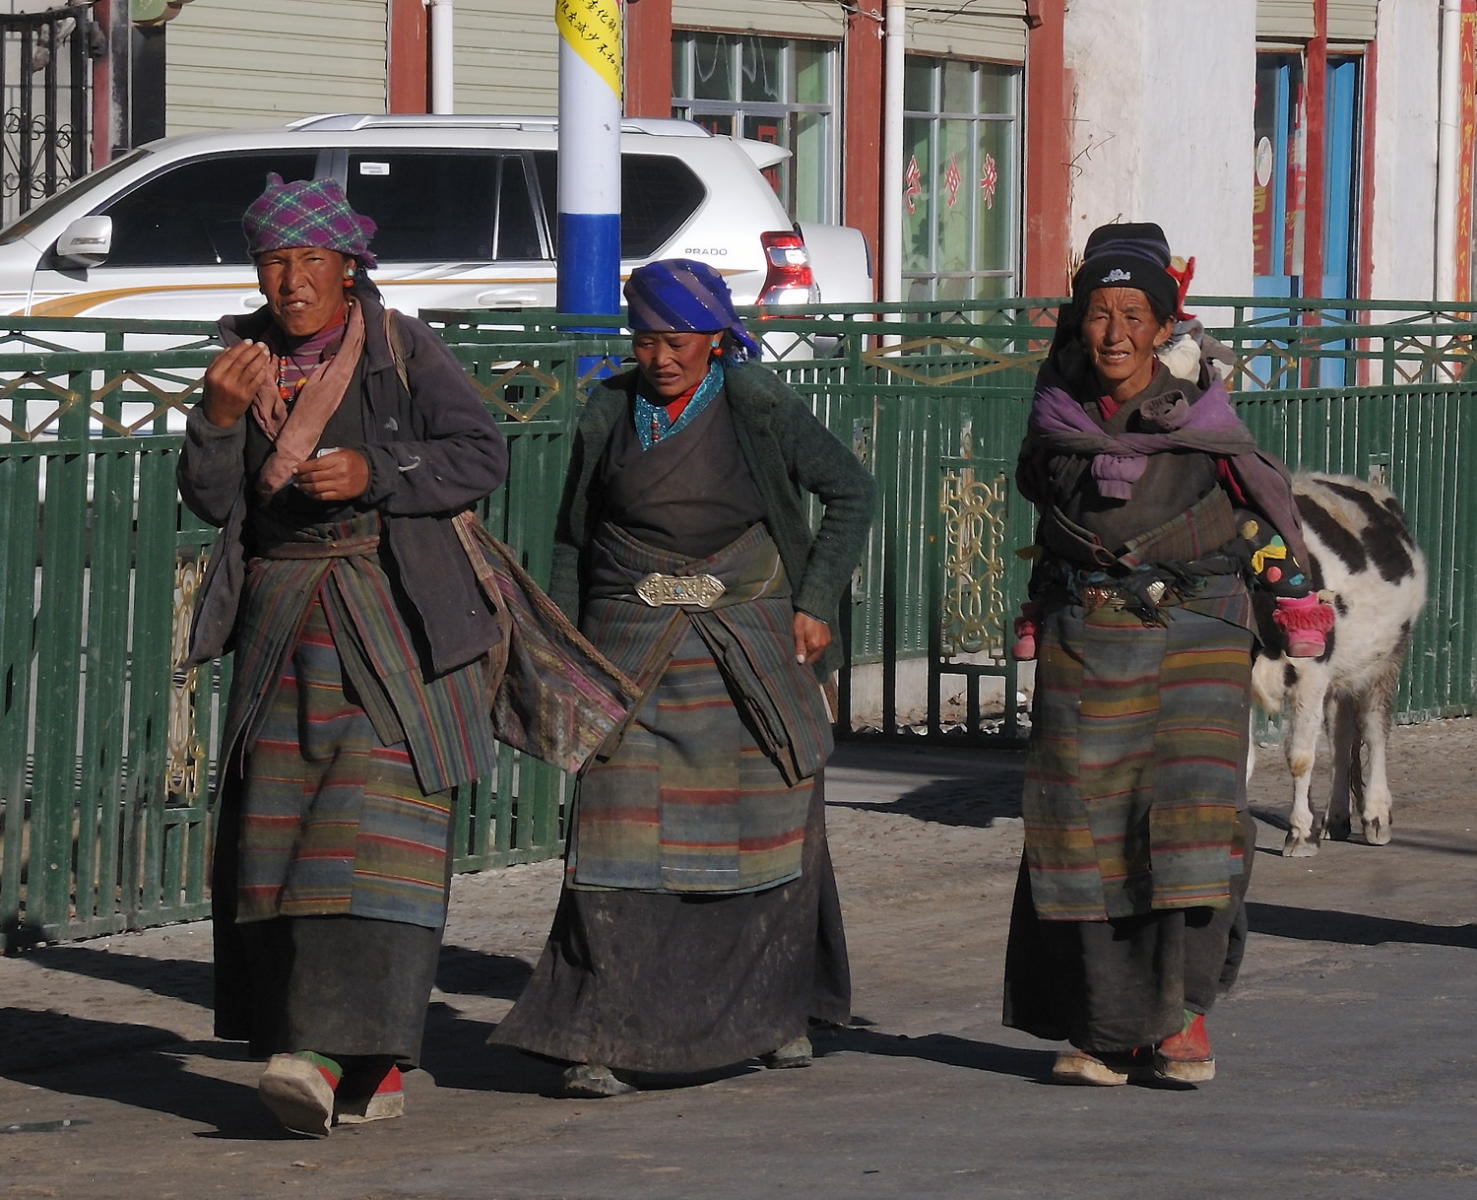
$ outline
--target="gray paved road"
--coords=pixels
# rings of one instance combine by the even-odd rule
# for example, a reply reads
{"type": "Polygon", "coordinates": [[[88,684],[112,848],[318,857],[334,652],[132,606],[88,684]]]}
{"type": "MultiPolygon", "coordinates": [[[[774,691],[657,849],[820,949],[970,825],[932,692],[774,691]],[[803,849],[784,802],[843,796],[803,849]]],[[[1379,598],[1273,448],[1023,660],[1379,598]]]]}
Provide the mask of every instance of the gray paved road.
{"type": "Polygon", "coordinates": [[[845,747],[830,771],[830,818],[856,973],[856,1026],[829,1037],[813,1069],[777,1073],[745,1068],[699,1084],[595,1103],[553,1099],[554,1068],[482,1044],[518,989],[544,933],[559,875],[553,863],[459,879],[428,1035],[428,1070],[409,1077],[406,1120],[340,1130],[321,1142],[281,1136],[253,1096],[257,1066],[208,1036],[208,931],[196,925],[39,950],[0,965],[0,1132],[0,1175],[0,1197],[311,1197],[316,1200],[494,1197],[510,1200],[749,1200],[760,1197],[1308,1197],[1434,1200],[1477,1197],[1477,925],[1471,924],[1477,892],[1477,736],[1470,721],[1396,733],[1396,842],[1387,848],[1329,844],[1315,860],[1280,859],[1284,775],[1264,768],[1254,786],[1263,844],[1251,890],[1254,938],[1241,984],[1212,1017],[1221,1077],[1201,1089],[1065,1089],[1040,1082],[1053,1048],[1000,1028],[997,1001],[1004,923],[1020,835],[1013,799],[1020,763],[1009,755],[845,747]]]}

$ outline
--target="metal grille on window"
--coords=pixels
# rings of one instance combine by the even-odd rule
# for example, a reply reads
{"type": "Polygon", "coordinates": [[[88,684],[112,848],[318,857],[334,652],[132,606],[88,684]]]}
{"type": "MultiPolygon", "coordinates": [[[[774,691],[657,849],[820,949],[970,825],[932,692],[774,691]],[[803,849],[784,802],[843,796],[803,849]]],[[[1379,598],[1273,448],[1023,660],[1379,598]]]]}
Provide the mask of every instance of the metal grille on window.
{"type": "Polygon", "coordinates": [[[679,31],[673,35],[673,116],[695,121],[715,133],[745,137],[787,147],[793,156],[764,172],[789,211],[798,221],[835,222],[839,211],[839,148],[836,121],[838,44],[828,41],[763,37],[758,35],[679,31]]]}
{"type": "Polygon", "coordinates": [[[903,271],[906,300],[961,300],[998,298],[1015,293],[1020,267],[1018,191],[1021,126],[1019,115],[1020,70],[995,64],[913,55],[906,59],[904,89],[904,191],[903,271]]]}

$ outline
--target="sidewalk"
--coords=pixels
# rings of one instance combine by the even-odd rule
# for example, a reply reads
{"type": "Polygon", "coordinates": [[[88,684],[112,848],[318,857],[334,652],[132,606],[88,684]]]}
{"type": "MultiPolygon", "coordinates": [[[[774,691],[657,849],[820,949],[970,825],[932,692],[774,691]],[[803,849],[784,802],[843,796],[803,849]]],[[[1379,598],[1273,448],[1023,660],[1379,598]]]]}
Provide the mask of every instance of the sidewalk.
{"type": "Polygon", "coordinates": [[[1289,1197],[1436,1200],[1477,1195],[1477,924],[1477,721],[1454,721],[1395,731],[1392,750],[1395,843],[1385,848],[1327,843],[1313,860],[1279,857],[1290,784],[1275,752],[1264,751],[1252,792],[1261,843],[1250,894],[1253,936],[1240,986],[1211,1017],[1221,1077],[1198,1090],[1062,1088],[1041,1083],[1055,1049],[999,1025],[1003,939],[1020,845],[1018,755],[861,744],[842,747],[827,774],[832,848],[846,912],[855,986],[855,1025],[817,1043],[823,1055],[811,1070],[773,1072],[743,1067],[701,1084],[597,1102],[552,1099],[557,1069],[483,1043],[522,985],[545,934],[560,880],[557,862],[458,877],[428,1029],[426,1070],[409,1076],[406,1120],[341,1129],[319,1142],[282,1135],[254,1097],[258,1065],[209,1035],[209,928],[199,923],[41,949],[0,963],[0,1198],[310,1197],[314,1200],[469,1198],[603,1200],[901,1197],[1289,1197]]]}

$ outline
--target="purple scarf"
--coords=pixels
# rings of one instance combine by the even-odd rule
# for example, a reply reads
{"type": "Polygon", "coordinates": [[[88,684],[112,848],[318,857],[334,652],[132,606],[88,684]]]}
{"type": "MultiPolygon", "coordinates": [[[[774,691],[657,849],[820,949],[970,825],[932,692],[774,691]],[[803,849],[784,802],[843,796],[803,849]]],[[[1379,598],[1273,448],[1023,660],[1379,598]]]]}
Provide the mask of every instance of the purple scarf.
{"type": "Polygon", "coordinates": [[[1053,452],[1093,456],[1091,473],[1102,497],[1126,501],[1146,468],[1148,455],[1174,449],[1196,450],[1228,457],[1256,452],[1257,446],[1249,430],[1235,414],[1222,381],[1215,379],[1195,403],[1191,404],[1182,391],[1170,391],[1145,401],[1139,412],[1144,431],[1112,435],[1103,430],[1072,395],[1065,380],[1047,365],[1039,375],[1027,428],[1053,452]]]}
{"type": "Polygon", "coordinates": [[[1250,431],[1237,417],[1223,383],[1215,378],[1193,404],[1181,390],[1168,391],[1145,400],[1138,411],[1146,431],[1113,435],[1102,429],[1072,394],[1067,380],[1048,363],[1039,372],[1016,481],[1028,500],[1036,503],[1044,499],[1048,488],[1031,465],[1033,448],[1050,454],[1092,455],[1091,475],[1102,497],[1127,501],[1146,467],[1149,455],[1171,450],[1194,450],[1226,458],[1238,485],[1251,503],[1283,537],[1297,561],[1306,566],[1310,561],[1285,466],[1259,450],[1250,431]]]}

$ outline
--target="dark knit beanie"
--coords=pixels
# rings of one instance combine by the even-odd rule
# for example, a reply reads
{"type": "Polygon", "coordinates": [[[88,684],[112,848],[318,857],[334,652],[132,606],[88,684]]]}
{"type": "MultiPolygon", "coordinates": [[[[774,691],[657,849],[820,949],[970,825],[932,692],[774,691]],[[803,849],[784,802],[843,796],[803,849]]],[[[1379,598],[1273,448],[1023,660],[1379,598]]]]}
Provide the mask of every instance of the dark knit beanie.
{"type": "Polygon", "coordinates": [[[1101,287],[1130,287],[1144,292],[1158,316],[1175,316],[1178,304],[1178,285],[1168,270],[1171,259],[1168,243],[1161,227],[1153,222],[1104,224],[1093,231],[1086,243],[1083,262],[1072,281],[1073,306],[1080,312],[1091,292],[1101,287]]]}

